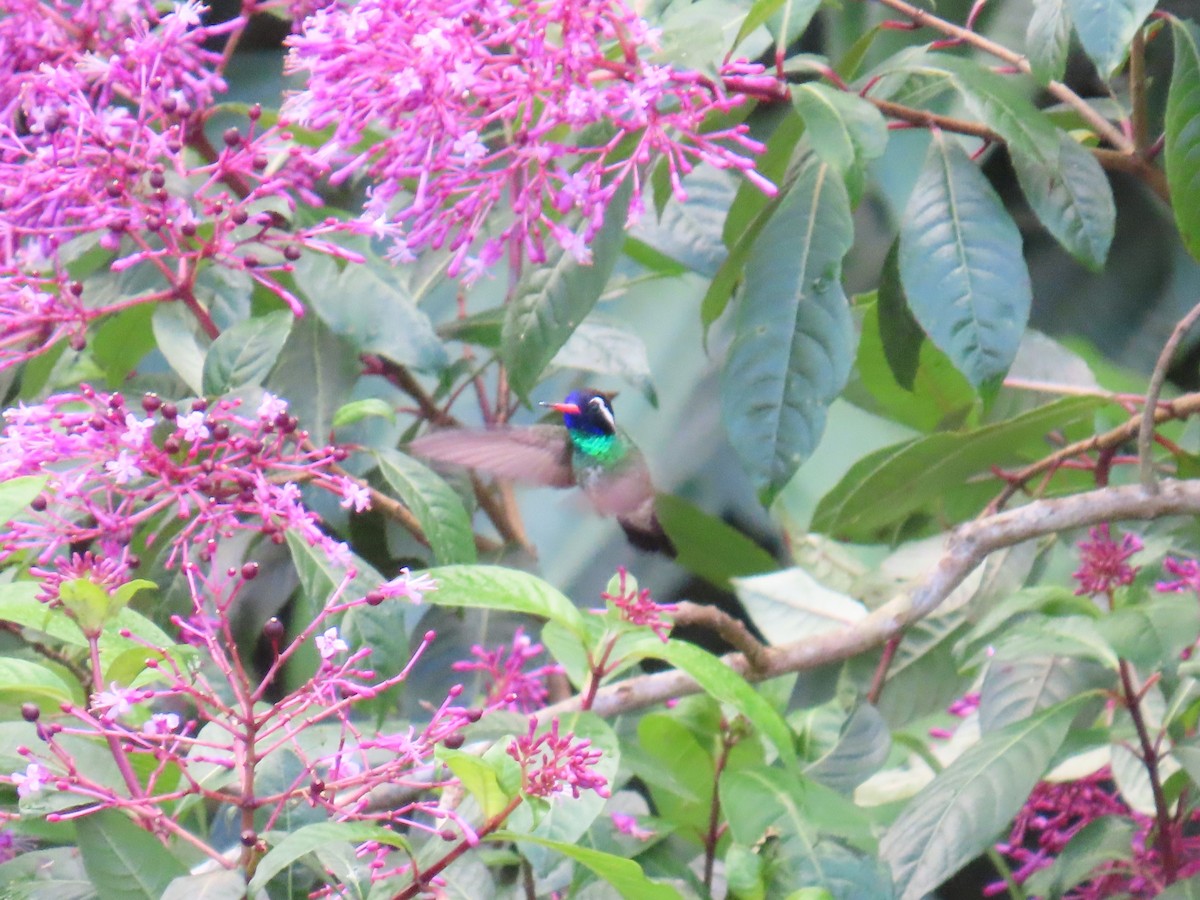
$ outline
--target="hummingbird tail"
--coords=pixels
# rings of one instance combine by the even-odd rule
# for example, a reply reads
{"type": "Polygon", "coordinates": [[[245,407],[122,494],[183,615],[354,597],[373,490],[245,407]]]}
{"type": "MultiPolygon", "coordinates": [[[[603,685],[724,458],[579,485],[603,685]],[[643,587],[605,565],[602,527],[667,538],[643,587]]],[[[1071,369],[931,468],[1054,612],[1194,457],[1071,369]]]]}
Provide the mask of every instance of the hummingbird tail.
{"type": "Polygon", "coordinates": [[[618,521],[630,544],[643,551],[662,554],[672,559],[677,556],[677,549],[659,522],[657,516],[652,514],[648,520],[640,517],[636,520],[632,518],[618,517],[618,521]]]}

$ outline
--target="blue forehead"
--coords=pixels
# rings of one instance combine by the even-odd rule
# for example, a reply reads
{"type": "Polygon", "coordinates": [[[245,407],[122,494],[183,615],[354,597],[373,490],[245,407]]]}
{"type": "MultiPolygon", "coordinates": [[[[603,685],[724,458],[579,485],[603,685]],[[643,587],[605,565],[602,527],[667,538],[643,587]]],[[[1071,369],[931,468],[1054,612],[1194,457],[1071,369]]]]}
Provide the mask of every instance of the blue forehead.
{"type": "Polygon", "coordinates": [[[576,390],[570,392],[565,399],[564,403],[576,405],[580,410],[579,414],[567,413],[563,414],[564,425],[569,429],[586,433],[600,435],[609,434],[604,424],[596,422],[596,414],[589,412],[589,401],[600,395],[593,391],[586,391],[576,390]]]}

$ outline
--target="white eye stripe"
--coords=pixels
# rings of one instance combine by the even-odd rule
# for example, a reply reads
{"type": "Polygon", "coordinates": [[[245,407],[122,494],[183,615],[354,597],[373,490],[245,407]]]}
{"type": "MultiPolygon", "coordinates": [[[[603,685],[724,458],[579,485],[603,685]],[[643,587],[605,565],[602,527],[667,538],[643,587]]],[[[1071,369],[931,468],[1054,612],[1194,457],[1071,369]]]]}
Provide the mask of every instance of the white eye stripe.
{"type": "Polygon", "coordinates": [[[611,407],[605,398],[598,396],[593,398],[589,401],[589,405],[595,408],[603,418],[609,427],[615,431],[615,419],[611,407]]]}

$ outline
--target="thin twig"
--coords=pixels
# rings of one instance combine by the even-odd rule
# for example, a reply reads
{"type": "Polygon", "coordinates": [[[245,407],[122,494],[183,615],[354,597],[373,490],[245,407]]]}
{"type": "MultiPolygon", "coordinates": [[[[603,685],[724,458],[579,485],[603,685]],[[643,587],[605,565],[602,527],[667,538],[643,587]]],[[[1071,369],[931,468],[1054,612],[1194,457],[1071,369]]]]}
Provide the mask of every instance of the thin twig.
{"type": "Polygon", "coordinates": [[[1158,408],[1158,401],[1170,363],[1185,334],[1200,317],[1200,302],[1186,316],[1178,322],[1159,355],[1149,383],[1138,431],[1138,452],[1140,479],[1146,491],[1157,491],[1157,481],[1154,473],[1151,453],[1154,435],[1155,416],[1158,408]]]}
{"type": "MultiPolygon", "coordinates": [[[[919,27],[930,27],[946,35],[1000,59],[1026,74],[1031,73],[1031,66],[1024,56],[967,28],[952,23],[903,0],[877,0],[883,5],[903,15],[919,27]]],[[[1122,132],[1090,106],[1087,102],[1062,82],[1052,81],[1046,85],[1047,91],[1073,109],[1116,149],[1126,154],[1132,154],[1135,149],[1132,143],[1122,132]]]]}
{"type": "MultiPolygon", "coordinates": [[[[1117,447],[1137,437],[1141,428],[1142,414],[1140,413],[1123,424],[1107,432],[1068,445],[1048,456],[1007,476],[1009,482],[997,497],[985,509],[983,515],[989,516],[999,511],[1024,484],[1037,475],[1055,470],[1072,457],[1117,447]]],[[[1163,404],[1156,404],[1152,407],[1154,424],[1183,418],[1200,411],[1200,393],[1190,393],[1163,404]]]]}
{"type": "Polygon", "coordinates": [[[1145,152],[1148,145],[1147,83],[1145,67],[1145,35],[1142,28],[1138,28],[1132,39],[1129,58],[1129,82],[1131,106],[1131,130],[1135,150],[1139,155],[1145,152]]]}
{"type": "Polygon", "coordinates": [[[875,670],[866,699],[868,703],[875,707],[878,703],[891,665],[902,639],[902,635],[897,635],[888,639],[884,645],[883,652],[875,670]]]}
{"type": "Polygon", "coordinates": [[[1171,823],[1170,809],[1163,789],[1158,753],[1151,739],[1141,708],[1139,693],[1133,681],[1132,669],[1128,661],[1121,659],[1119,665],[1125,704],[1135,728],[1141,748],[1141,758],[1149,779],[1155,806],[1157,828],[1155,847],[1161,855],[1165,880],[1169,884],[1174,881],[1177,869],[1171,823]]]}

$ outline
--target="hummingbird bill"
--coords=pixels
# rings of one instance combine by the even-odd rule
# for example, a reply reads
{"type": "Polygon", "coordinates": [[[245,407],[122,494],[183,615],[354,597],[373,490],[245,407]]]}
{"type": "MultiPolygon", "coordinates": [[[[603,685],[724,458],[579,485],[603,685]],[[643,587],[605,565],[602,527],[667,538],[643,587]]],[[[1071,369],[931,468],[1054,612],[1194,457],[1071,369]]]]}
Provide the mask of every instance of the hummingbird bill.
{"type": "Polygon", "coordinates": [[[562,414],[564,425],[507,426],[485,429],[453,429],[434,431],[411,442],[409,452],[439,464],[457,466],[531,485],[564,488],[578,486],[600,515],[616,518],[631,543],[640,549],[675,556],[675,549],[658,520],[654,506],[655,490],[643,455],[616,423],[611,395],[595,390],[572,391],[562,402],[541,404],[562,414]]]}

